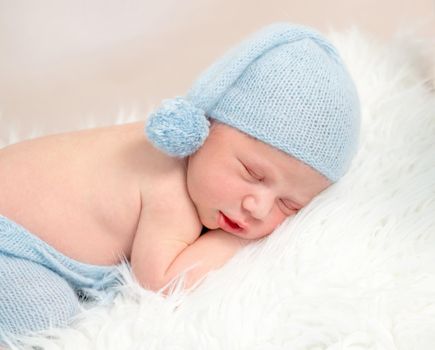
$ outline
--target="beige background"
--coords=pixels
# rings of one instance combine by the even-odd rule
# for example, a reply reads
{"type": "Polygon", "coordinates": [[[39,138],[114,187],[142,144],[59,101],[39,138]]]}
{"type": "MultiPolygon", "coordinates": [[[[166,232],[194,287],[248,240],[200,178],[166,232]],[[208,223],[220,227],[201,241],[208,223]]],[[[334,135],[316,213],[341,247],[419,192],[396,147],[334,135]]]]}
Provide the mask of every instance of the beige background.
{"type": "Polygon", "coordinates": [[[276,0],[253,1],[209,0],[171,0],[149,1],[78,0],[74,1],[56,0],[0,0],[0,108],[1,128],[15,128],[22,130],[43,124],[45,130],[59,131],[76,128],[92,116],[100,126],[106,124],[117,115],[144,115],[163,98],[184,93],[198,73],[226,49],[263,25],[276,21],[288,21],[310,25],[326,33],[331,29],[344,30],[354,25],[386,42],[399,31],[413,30],[419,38],[435,38],[435,0],[419,0],[409,1],[387,0],[282,1],[276,0]]]}

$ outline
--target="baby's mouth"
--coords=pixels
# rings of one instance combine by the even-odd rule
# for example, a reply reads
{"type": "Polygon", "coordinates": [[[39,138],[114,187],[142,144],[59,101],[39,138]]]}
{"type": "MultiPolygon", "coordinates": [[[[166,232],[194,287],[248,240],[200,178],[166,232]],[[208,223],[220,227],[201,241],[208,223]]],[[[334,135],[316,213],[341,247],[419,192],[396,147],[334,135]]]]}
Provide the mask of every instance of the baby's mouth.
{"type": "Polygon", "coordinates": [[[224,217],[226,221],[231,227],[237,229],[241,227],[236,223],[234,222],[226,216],[224,214],[224,217]]]}
{"type": "Polygon", "coordinates": [[[221,219],[223,222],[221,227],[225,230],[225,229],[229,229],[232,231],[237,232],[241,232],[245,229],[244,228],[240,226],[240,225],[233,221],[220,211],[221,217],[221,219]]]}

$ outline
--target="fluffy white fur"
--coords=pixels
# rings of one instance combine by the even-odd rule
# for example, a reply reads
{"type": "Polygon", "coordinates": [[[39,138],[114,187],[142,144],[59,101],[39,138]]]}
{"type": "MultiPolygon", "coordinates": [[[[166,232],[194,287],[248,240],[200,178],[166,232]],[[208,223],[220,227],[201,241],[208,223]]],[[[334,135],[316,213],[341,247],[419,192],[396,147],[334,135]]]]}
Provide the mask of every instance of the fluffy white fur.
{"type": "MultiPolygon", "coordinates": [[[[295,217],[290,219],[265,240],[251,245],[237,255],[223,268],[212,273],[190,294],[177,290],[168,298],[140,289],[125,269],[127,282],[113,305],[104,305],[85,311],[69,329],[47,332],[39,337],[25,340],[19,348],[27,348],[31,344],[47,349],[296,349],[431,349],[435,343],[435,98],[424,69],[425,48],[416,41],[404,40],[383,45],[355,30],[329,35],[342,53],[357,83],[361,98],[363,114],[360,150],[349,173],[338,183],[323,193],[295,217]]],[[[0,137],[7,138],[3,127],[0,137]]]]}

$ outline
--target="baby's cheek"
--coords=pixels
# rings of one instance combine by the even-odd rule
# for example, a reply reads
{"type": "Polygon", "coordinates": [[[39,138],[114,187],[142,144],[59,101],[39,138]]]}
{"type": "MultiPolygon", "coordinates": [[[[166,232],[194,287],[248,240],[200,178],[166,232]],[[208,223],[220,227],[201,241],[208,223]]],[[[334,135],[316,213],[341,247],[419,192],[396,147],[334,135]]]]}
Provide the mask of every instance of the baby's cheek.
{"type": "Polygon", "coordinates": [[[215,174],[217,175],[211,177],[210,180],[210,185],[213,186],[214,190],[219,194],[227,195],[228,194],[233,194],[240,191],[242,189],[241,184],[236,181],[233,177],[227,175],[221,174],[215,174]]]}
{"type": "Polygon", "coordinates": [[[287,217],[279,208],[275,208],[273,214],[271,221],[272,230],[273,230],[283,222],[287,217]]]}

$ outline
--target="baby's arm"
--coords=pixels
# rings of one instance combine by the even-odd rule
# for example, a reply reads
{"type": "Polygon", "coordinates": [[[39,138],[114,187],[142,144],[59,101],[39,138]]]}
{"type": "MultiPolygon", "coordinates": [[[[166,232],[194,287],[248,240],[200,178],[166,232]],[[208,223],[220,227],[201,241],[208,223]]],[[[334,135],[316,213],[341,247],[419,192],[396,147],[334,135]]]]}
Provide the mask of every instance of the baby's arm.
{"type": "Polygon", "coordinates": [[[182,271],[198,263],[198,265],[186,273],[186,288],[190,287],[207,272],[220,267],[236,253],[247,241],[221,230],[213,230],[200,237],[201,225],[197,217],[196,210],[190,202],[181,200],[183,194],[172,193],[171,199],[164,195],[158,196],[159,201],[148,208],[143,207],[131,254],[131,265],[136,278],[143,287],[154,290],[160,289],[182,271]],[[180,200],[173,201],[174,197],[180,200]]]}
{"type": "Polygon", "coordinates": [[[167,274],[168,279],[166,283],[180,272],[193,265],[198,264],[186,273],[185,287],[188,288],[210,271],[221,267],[240,249],[251,241],[242,239],[219,229],[208,232],[200,237],[194,242],[182,251],[171,264],[167,274]]]}

